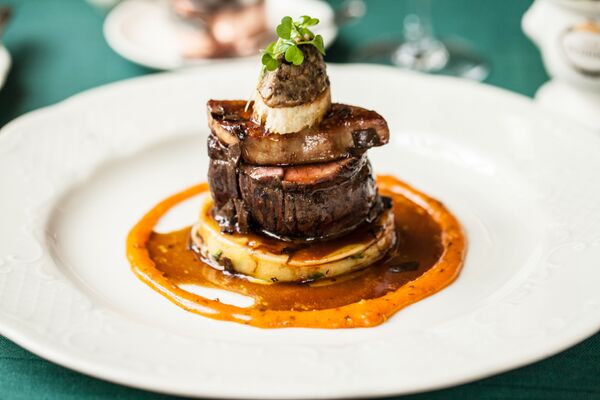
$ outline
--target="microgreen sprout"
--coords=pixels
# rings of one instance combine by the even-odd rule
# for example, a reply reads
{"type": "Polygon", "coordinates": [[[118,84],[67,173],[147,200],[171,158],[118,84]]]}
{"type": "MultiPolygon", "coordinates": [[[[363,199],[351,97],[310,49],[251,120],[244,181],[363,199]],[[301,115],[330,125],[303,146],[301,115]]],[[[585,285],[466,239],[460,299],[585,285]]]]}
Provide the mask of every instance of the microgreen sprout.
{"type": "Polygon", "coordinates": [[[319,19],[306,16],[302,16],[299,20],[293,21],[290,16],[285,16],[277,27],[276,32],[278,37],[277,41],[270,43],[263,51],[262,59],[263,71],[275,71],[284,60],[297,66],[302,64],[304,60],[304,54],[299,46],[304,45],[313,45],[321,54],[325,55],[325,51],[323,39],[321,35],[316,35],[308,28],[319,24],[319,19]]]}

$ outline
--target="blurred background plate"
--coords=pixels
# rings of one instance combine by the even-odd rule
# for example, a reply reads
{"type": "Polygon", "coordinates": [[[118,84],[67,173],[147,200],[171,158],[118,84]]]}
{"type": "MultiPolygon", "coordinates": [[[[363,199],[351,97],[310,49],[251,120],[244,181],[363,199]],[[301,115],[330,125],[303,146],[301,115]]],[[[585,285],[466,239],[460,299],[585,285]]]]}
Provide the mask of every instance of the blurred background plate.
{"type": "Polygon", "coordinates": [[[7,76],[10,69],[11,63],[11,58],[9,53],[4,46],[0,45],[0,89],[4,84],[7,76]]]}
{"type": "MultiPolygon", "coordinates": [[[[171,13],[167,0],[126,0],[115,7],[106,18],[104,26],[104,35],[110,47],[126,59],[147,67],[162,70],[168,70],[191,66],[228,60],[212,58],[187,59],[182,56],[183,49],[181,40],[177,34],[178,24],[171,13]]],[[[288,15],[296,17],[307,15],[320,19],[320,24],[314,29],[315,33],[321,34],[326,45],[333,43],[337,34],[337,28],[334,21],[335,17],[333,9],[327,3],[316,0],[266,0],[266,8],[269,30],[274,30],[283,16],[288,15]]]]}

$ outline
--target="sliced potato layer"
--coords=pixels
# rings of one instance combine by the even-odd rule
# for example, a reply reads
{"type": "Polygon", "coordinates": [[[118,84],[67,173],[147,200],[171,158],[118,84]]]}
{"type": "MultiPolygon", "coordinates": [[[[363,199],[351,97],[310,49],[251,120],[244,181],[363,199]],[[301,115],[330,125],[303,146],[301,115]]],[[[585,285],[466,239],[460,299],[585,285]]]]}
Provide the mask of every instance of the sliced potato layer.
{"type": "Polygon", "coordinates": [[[329,242],[322,242],[298,245],[253,234],[223,234],[211,214],[213,199],[207,195],[202,204],[199,220],[192,230],[192,242],[203,257],[212,264],[235,273],[240,273],[267,282],[296,282],[309,281],[337,276],[364,268],[381,259],[394,244],[396,239],[394,225],[394,216],[392,210],[386,210],[369,229],[351,234],[343,238],[329,242]]]}

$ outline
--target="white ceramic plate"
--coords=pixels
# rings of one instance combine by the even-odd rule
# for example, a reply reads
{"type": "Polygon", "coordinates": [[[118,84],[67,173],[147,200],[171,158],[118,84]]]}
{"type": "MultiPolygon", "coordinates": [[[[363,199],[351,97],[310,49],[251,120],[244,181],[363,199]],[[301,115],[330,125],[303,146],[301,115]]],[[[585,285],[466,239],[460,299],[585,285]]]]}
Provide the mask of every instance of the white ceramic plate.
{"type": "Polygon", "coordinates": [[[7,76],[10,69],[11,63],[11,57],[9,52],[4,46],[0,45],[0,88],[2,88],[5,82],[7,76]]]}
{"type": "MultiPolygon", "coordinates": [[[[190,60],[182,57],[181,42],[178,37],[176,29],[176,24],[170,13],[168,4],[166,0],[125,0],[113,9],[107,17],[104,26],[104,35],[109,45],[119,54],[123,57],[138,64],[155,69],[168,70],[216,62],[230,61],[230,59],[200,59],[190,60]]],[[[273,30],[285,15],[299,16],[304,15],[310,15],[320,19],[321,23],[316,27],[315,32],[322,35],[327,46],[332,44],[337,34],[337,29],[334,23],[334,12],[327,3],[317,0],[266,0],[268,21],[273,30]]]]}
{"type": "MultiPolygon", "coordinates": [[[[600,326],[600,183],[600,138],[540,110],[526,98],[472,82],[404,73],[390,68],[370,66],[329,66],[335,100],[376,109],[386,117],[392,129],[392,143],[369,152],[377,173],[392,173],[445,202],[464,224],[470,243],[464,272],[455,283],[443,291],[398,313],[382,326],[369,329],[340,330],[294,329],[265,330],[207,319],[181,310],[138,280],[130,270],[123,247],[128,230],[152,206],[170,194],[204,179],[207,171],[205,102],[210,98],[239,98],[252,91],[258,66],[240,62],[176,74],[153,75],[96,89],[14,121],[0,133],[0,312],[0,332],[26,348],[54,362],[97,377],[147,389],[185,395],[227,398],[340,398],[400,394],[448,386],[477,379],[547,357],[595,333],[600,326]]],[[[185,226],[194,220],[197,210],[193,200],[163,220],[162,230],[185,226]]]]}

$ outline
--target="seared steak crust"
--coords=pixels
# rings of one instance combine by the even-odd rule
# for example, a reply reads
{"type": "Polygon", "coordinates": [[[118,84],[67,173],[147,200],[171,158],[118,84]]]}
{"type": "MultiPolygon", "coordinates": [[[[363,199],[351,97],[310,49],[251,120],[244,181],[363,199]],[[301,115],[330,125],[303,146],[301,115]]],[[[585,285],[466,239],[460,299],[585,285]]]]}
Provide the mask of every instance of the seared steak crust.
{"type": "Polygon", "coordinates": [[[325,164],[297,167],[260,167],[244,165],[240,168],[239,183],[241,195],[251,212],[251,219],[262,231],[279,237],[308,240],[313,239],[326,239],[340,236],[353,230],[363,222],[371,222],[378,216],[382,206],[368,160],[363,156],[325,164]],[[314,169],[325,169],[322,173],[315,173],[314,169]]]}

